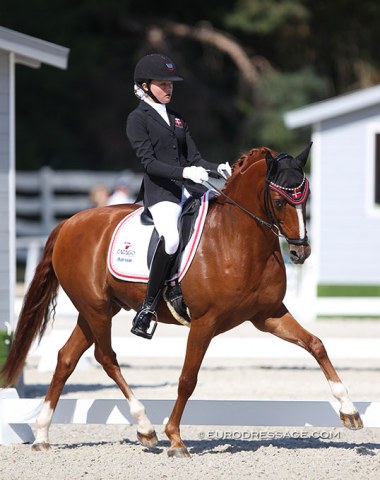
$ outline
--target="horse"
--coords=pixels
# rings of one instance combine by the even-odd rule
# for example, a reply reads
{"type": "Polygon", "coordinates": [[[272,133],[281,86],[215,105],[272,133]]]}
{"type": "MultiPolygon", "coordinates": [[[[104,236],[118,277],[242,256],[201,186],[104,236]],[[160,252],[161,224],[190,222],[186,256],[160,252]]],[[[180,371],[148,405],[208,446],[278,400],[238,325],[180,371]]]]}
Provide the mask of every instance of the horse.
{"type": "MultiPolygon", "coordinates": [[[[309,185],[304,170],[311,145],[295,157],[285,153],[278,154],[267,147],[253,148],[238,158],[224,187],[210,203],[204,229],[195,257],[181,284],[183,295],[191,317],[185,356],[178,384],[177,398],[165,429],[170,445],[167,452],[170,457],[190,457],[180,433],[180,423],[186,404],[197,384],[197,376],[208,347],[213,338],[247,321],[263,332],[267,332],[306,349],[316,360],[330,385],[332,394],[340,403],[340,417],[344,426],[350,429],[360,429],[363,425],[360,416],[330,360],[322,341],[299,324],[283,303],[286,287],[286,273],[279,240],[282,235],[289,245],[291,262],[302,265],[311,253],[306,227],[306,205],[309,192],[309,185]]],[[[143,405],[135,396],[122,374],[111,344],[111,319],[121,308],[137,310],[145,296],[146,284],[122,281],[112,276],[107,267],[106,257],[112,235],[119,222],[139,206],[133,205],[119,205],[84,210],[58,224],[51,232],[25,298],[7,360],[0,373],[5,385],[12,385],[18,378],[33,340],[42,337],[55,307],[58,287],[62,287],[78,311],[77,322],[70,337],[58,353],[57,365],[36,423],[36,436],[32,450],[46,450],[50,448],[48,433],[53,414],[65,383],[85,351],[94,344],[94,355],[105,371],[116,383],[128,401],[131,414],[137,423],[137,438],[143,446],[154,447],[159,441],[143,405]]],[[[178,324],[161,297],[157,311],[159,323],[178,324]]]]}

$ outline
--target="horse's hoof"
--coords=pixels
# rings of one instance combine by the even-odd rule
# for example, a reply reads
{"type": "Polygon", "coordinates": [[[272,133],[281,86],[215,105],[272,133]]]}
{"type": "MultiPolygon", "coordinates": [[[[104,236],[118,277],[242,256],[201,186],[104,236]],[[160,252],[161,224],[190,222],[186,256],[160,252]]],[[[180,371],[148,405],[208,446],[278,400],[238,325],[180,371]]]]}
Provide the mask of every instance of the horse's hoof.
{"type": "Polygon", "coordinates": [[[363,428],[363,423],[361,419],[360,414],[357,412],[350,414],[342,413],[340,410],[340,418],[344,426],[349,429],[354,430],[358,430],[363,428]]]}
{"type": "Polygon", "coordinates": [[[45,442],[40,442],[42,443],[34,443],[32,446],[32,451],[47,451],[51,449],[51,447],[49,443],[45,442]]]}
{"type": "Polygon", "coordinates": [[[169,457],[182,458],[188,458],[191,456],[185,446],[181,448],[169,448],[168,452],[167,452],[169,457]]]}
{"type": "Polygon", "coordinates": [[[155,431],[153,429],[153,431],[147,434],[143,434],[137,431],[137,438],[141,444],[145,447],[152,448],[156,446],[158,442],[158,439],[155,431]]]}

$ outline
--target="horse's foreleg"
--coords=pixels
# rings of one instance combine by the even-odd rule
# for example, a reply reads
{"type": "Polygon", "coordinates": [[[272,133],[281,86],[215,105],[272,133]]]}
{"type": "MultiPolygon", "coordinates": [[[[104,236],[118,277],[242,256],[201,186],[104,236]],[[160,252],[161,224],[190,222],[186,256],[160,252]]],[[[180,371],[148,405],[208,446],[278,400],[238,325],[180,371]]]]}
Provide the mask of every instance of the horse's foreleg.
{"type": "Polygon", "coordinates": [[[180,421],[187,402],[196,387],[198,374],[203,359],[211,340],[214,335],[213,330],[206,326],[202,326],[198,324],[199,320],[192,322],[190,329],[187,344],[186,354],[181,374],[179,379],[177,399],[169,419],[166,425],[165,432],[171,443],[168,453],[169,457],[190,457],[189,453],[180,436],[180,421]]]}
{"type": "Polygon", "coordinates": [[[34,451],[47,450],[50,448],[49,438],[48,434],[54,412],[65,383],[75,368],[82,355],[93,343],[93,338],[89,329],[86,321],[79,315],[77,324],[68,340],[64,346],[59,352],[57,365],[40,413],[36,422],[36,438],[32,446],[34,451]]]}
{"type": "Polygon", "coordinates": [[[96,338],[95,343],[95,358],[100,363],[107,374],[118,386],[128,401],[131,415],[136,419],[138,425],[137,430],[137,437],[141,444],[150,448],[155,446],[158,441],[156,433],[154,428],[146,414],[144,406],[135,396],[132,390],[122,375],[120,367],[117,361],[116,355],[111,346],[111,321],[102,321],[96,323],[96,327],[93,326],[93,331],[96,338]]]}
{"type": "Polygon", "coordinates": [[[320,366],[328,381],[333,395],[340,403],[340,417],[343,424],[347,428],[356,430],[362,428],[363,424],[358,411],[350,399],[347,391],[330,360],[323,344],[320,339],[303,328],[287,310],[285,306],[282,306],[278,316],[271,317],[259,323],[253,322],[256,327],[263,331],[271,333],[289,342],[299,345],[309,352],[316,360],[320,366]]]}

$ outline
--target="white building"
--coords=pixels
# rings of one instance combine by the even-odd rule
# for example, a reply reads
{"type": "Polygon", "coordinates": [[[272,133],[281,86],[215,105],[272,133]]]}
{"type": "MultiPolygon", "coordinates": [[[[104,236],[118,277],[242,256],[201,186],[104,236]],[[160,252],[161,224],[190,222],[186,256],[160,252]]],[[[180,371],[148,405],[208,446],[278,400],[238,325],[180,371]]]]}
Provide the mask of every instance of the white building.
{"type": "Polygon", "coordinates": [[[371,315],[380,316],[380,129],[380,84],[373,87],[320,102],[289,112],[285,114],[285,124],[290,128],[311,126],[313,145],[311,153],[312,163],[311,186],[312,204],[310,233],[314,268],[314,288],[317,295],[317,314],[371,315]]]}
{"type": "Polygon", "coordinates": [[[15,85],[16,65],[21,64],[37,69],[42,63],[63,69],[67,68],[68,49],[0,26],[0,216],[1,220],[0,225],[0,332],[13,325],[14,307],[14,294],[16,262],[15,257],[15,85]]]}

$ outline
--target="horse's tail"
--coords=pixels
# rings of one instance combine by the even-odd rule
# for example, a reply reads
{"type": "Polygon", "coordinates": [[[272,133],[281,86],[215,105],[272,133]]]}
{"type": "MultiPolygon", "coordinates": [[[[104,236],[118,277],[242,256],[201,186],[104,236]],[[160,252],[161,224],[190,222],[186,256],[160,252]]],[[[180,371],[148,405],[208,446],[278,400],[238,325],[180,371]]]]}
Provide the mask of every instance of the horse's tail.
{"type": "Polygon", "coordinates": [[[4,365],[0,371],[0,378],[2,378],[4,386],[10,386],[16,382],[22,370],[28,353],[33,341],[38,335],[40,340],[44,333],[49,322],[51,314],[55,315],[56,300],[59,284],[58,279],[54,271],[52,263],[52,254],[57,237],[62,227],[64,222],[60,222],[51,233],[47,241],[41,258],[27,292],[25,296],[16,329],[8,356],[4,365]]]}

